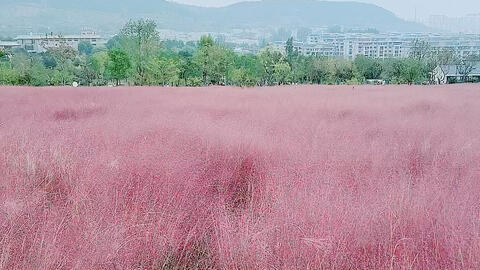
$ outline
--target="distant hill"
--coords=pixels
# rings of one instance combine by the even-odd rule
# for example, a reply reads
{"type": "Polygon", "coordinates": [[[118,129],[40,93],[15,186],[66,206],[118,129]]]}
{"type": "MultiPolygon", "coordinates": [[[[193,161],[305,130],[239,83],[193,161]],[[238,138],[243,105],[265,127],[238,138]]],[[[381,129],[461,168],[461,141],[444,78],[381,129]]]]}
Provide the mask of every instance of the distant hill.
{"type": "Polygon", "coordinates": [[[59,31],[72,32],[88,27],[107,32],[116,32],[128,19],[141,17],[155,19],[161,28],[186,31],[222,31],[234,28],[269,28],[305,26],[310,27],[337,25],[348,27],[366,27],[375,28],[381,31],[426,31],[426,27],[420,24],[405,21],[397,17],[391,12],[375,5],[353,2],[334,2],[310,0],[266,0],[254,2],[243,2],[220,8],[212,8],[198,7],[160,0],[13,0],[2,0],[3,4],[0,10],[0,33],[33,31],[31,32],[59,31]]]}

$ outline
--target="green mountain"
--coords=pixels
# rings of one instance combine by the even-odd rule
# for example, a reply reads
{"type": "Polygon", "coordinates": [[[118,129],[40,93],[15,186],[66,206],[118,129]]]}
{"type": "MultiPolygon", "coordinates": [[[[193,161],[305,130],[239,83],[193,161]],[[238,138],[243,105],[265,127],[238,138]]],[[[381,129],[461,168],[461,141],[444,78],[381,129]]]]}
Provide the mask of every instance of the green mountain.
{"type": "Polygon", "coordinates": [[[161,28],[185,31],[224,31],[235,28],[313,27],[337,25],[348,27],[366,27],[375,28],[381,31],[423,31],[427,28],[420,24],[405,21],[397,17],[391,12],[375,5],[353,2],[336,2],[309,0],[266,0],[254,2],[243,2],[220,8],[209,8],[192,6],[161,0],[67,0],[2,0],[4,4],[0,10],[0,33],[7,34],[11,33],[40,32],[53,31],[76,32],[85,27],[91,28],[104,32],[116,32],[128,19],[143,18],[148,18],[156,20],[161,28]]]}

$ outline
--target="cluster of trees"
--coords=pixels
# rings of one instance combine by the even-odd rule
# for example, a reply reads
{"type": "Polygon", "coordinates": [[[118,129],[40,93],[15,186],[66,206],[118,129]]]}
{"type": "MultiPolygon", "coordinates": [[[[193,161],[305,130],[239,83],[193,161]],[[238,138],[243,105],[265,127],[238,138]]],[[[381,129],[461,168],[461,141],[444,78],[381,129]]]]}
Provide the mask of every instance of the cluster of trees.
{"type": "Polygon", "coordinates": [[[22,50],[17,50],[10,52],[5,51],[0,53],[0,85],[26,85],[39,86],[62,85],[70,85],[75,81],[83,85],[89,85],[102,84],[108,80],[105,70],[105,66],[108,61],[108,56],[106,51],[95,51],[93,47],[90,43],[84,42],[79,44],[78,51],[64,44],[56,48],[51,48],[47,52],[39,54],[30,54],[22,50]]]}
{"type": "Polygon", "coordinates": [[[394,84],[419,84],[432,82],[432,72],[436,66],[457,63],[467,71],[472,61],[458,60],[453,51],[433,51],[426,42],[416,40],[412,47],[411,56],[405,59],[374,59],[361,56],[352,61],[343,59],[308,56],[301,55],[294,51],[292,38],[288,39],[286,46],[286,53],[272,47],[266,47],[257,54],[238,55],[221,42],[205,35],[198,43],[185,43],[177,41],[160,41],[155,22],[148,20],[138,20],[127,23],[116,37],[112,38],[107,44],[106,48],[94,48],[88,43],[80,43],[77,51],[64,45],[41,54],[30,54],[20,51],[9,53],[0,51],[0,84],[41,86],[48,85],[70,85],[74,82],[84,85],[92,86],[109,84],[177,86],[230,85],[246,87],[253,86],[299,84],[361,84],[371,80],[381,79],[394,84]]]}

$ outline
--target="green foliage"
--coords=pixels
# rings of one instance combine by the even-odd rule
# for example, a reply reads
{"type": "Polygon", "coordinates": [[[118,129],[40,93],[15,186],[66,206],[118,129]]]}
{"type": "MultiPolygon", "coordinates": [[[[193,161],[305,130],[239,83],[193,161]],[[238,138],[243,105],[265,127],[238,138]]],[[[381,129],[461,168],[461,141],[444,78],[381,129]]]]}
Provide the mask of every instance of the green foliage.
{"type": "Polygon", "coordinates": [[[42,53],[41,56],[43,64],[46,68],[53,69],[57,67],[57,62],[55,58],[52,54],[51,52],[44,52],[46,53],[42,53]]]}
{"type": "Polygon", "coordinates": [[[380,60],[366,57],[364,56],[359,56],[355,58],[354,62],[354,66],[356,74],[357,79],[361,81],[371,79],[379,79],[382,73],[382,66],[380,62],[380,60]]]}
{"type": "Polygon", "coordinates": [[[9,78],[8,81],[11,82],[7,84],[21,85],[44,86],[49,85],[49,78],[48,73],[46,69],[42,63],[40,58],[34,55],[21,54],[17,54],[13,58],[11,62],[11,68],[14,72],[7,71],[6,74],[9,78]]]}
{"type": "MultiPolygon", "coordinates": [[[[335,58],[326,58],[299,55],[294,49],[294,40],[290,37],[285,44],[286,50],[270,47],[266,47],[257,54],[242,55],[233,53],[222,40],[215,41],[211,36],[204,36],[197,42],[166,41],[160,42],[154,21],[131,21],[124,26],[120,33],[108,42],[106,51],[95,51],[86,43],[79,44],[78,52],[64,44],[45,53],[36,55],[27,53],[23,50],[15,50],[0,59],[0,84],[15,85],[68,85],[75,81],[83,85],[105,85],[111,79],[118,85],[124,80],[137,85],[183,86],[234,85],[245,87],[272,85],[305,84],[360,84],[371,79],[383,79],[389,83],[402,84],[418,84],[432,81],[431,72],[436,66],[443,64],[456,64],[466,77],[478,59],[458,58],[450,51],[425,51],[428,45],[418,40],[415,44],[415,53],[408,59],[375,59],[359,56],[354,61],[335,58]]],[[[287,29],[279,29],[275,32],[280,36],[291,34],[287,29]]],[[[311,30],[303,29],[306,33],[311,30]]]]}
{"type": "Polygon", "coordinates": [[[202,37],[199,43],[199,49],[194,59],[194,61],[198,66],[201,72],[204,85],[226,85],[228,72],[230,68],[234,58],[234,54],[231,50],[219,45],[214,43],[211,37],[202,37]]]}
{"type": "Polygon", "coordinates": [[[105,83],[106,79],[106,69],[109,59],[108,53],[101,51],[103,52],[98,52],[89,57],[88,60],[90,67],[93,71],[95,75],[94,84],[97,85],[102,85],[105,83]]]}
{"type": "Polygon", "coordinates": [[[6,65],[0,64],[0,85],[19,85],[20,83],[20,75],[19,75],[17,70],[10,67],[6,65]]]}
{"type": "Polygon", "coordinates": [[[178,40],[163,40],[161,44],[161,46],[163,49],[177,53],[184,52],[188,52],[192,54],[197,50],[197,44],[194,42],[185,42],[178,40]]]}
{"type": "Polygon", "coordinates": [[[278,85],[291,84],[292,82],[293,77],[291,69],[289,64],[285,62],[278,62],[274,67],[274,73],[275,83],[278,85]]]}
{"type": "Polygon", "coordinates": [[[192,78],[188,78],[186,82],[186,86],[193,87],[198,87],[203,85],[203,81],[202,78],[198,77],[190,77],[192,78]]]}
{"type": "Polygon", "coordinates": [[[180,74],[181,70],[180,68],[180,64],[177,60],[173,59],[169,59],[164,57],[157,57],[152,63],[151,69],[154,75],[149,84],[151,85],[174,86],[178,86],[180,83],[180,74]]]}
{"type": "Polygon", "coordinates": [[[234,66],[229,74],[229,84],[231,84],[243,87],[252,87],[260,84],[261,79],[260,74],[262,70],[257,58],[255,55],[243,55],[239,56],[235,56],[234,66]]]}
{"type": "Polygon", "coordinates": [[[50,81],[49,73],[48,71],[43,65],[40,61],[35,61],[32,63],[31,72],[31,80],[30,85],[37,86],[45,86],[49,85],[50,81]]]}
{"type": "Polygon", "coordinates": [[[409,84],[419,84],[426,79],[426,75],[427,73],[422,62],[418,60],[414,59],[407,59],[405,62],[402,74],[403,82],[405,82],[409,84]]]}
{"type": "Polygon", "coordinates": [[[287,40],[286,45],[286,49],[287,57],[290,58],[294,56],[294,52],[293,37],[291,37],[287,40]]]}
{"type": "Polygon", "coordinates": [[[93,45],[89,42],[85,41],[81,41],[78,45],[78,50],[80,54],[83,54],[88,56],[92,54],[94,50],[94,49],[93,45]]]}
{"type": "Polygon", "coordinates": [[[231,75],[231,81],[233,85],[244,87],[252,87],[257,85],[258,83],[258,77],[249,70],[245,68],[236,68],[232,70],[231,75]]]}
{"type": "Polygon", "coordinates": [[[106,44],[106,47],[110,50],[115,49],[122,48],[126,47],[126,44],[125,37],[123,37],[119,35],[115,35],[114,37],[109,40],[106,44]]]}
{"type": "Polygon", "coordinates": [[[426,82],[428,79],[428,75],[429,71],[425,63],[417,59],[410,58],[406,59],[392,59],[385,61],[383,66],[383,70],[381,78],[395,84],[420,84],[426,82]]]}
{"type": "Polygon", "coordinates": [[[280,52],[275,50],[271,47],[267,47],[260,52],[258,56],[259,61],[262,67],[262,77],[261,75],[263,85],[275,85],[275,67],[279,64],[286,61],[284,55],[280,52]]]}
{"type": "Polygon", "coordinates": [[[121,80],[126,79],[131,68],[132,67],[130,59],[126,52],[120,49],[114,49],[108,52],[108,60],[107,64],[106,69],[110,78],[116,81],[116,85],[118,86],[121,80]]]}
{"type": "Polygon", "coordinates": [[[344,84],[353,79],[354,75],[354,69],[353,64],[351,61],[343,60],[328,59],[329,63],[328,67],[329,69],[330,83],[335,84],[344,84]]]}
{"type": "Polygon", "coordinates": [[[62,64],[68,61],[72,61],[73,62],[77,56],[77,51],[76,51],[72,48],[64,44],[63,44],[58,47],[49,49],[48,52],[56,60],[57,64],[61,65],[62,64]]]}
{"type": "Polygon", "coordinates": [[[309,76],[312,83],[318,84],[322,84],[327,82],[329,78],[329,67],[328,63],[326,59],[318,58],[314,58],[311,62],[308,67],[309,72],[309,76]]]}
{"type": "Polygon", "coordinates": [[[157,31],[157,24],[152,20],[145,20],[141,19],[137,21],[129,21],[122,29],[118,39],[113,46],[117,46],[125,51],[131,59],[134,70],[134,83],[137,85],[144,85],[148,83],[152,76],[149,69],[152,64],[151,61],[154,61],[154,57],[158,52],[160,48],[160,44],[159,34],[157,31]]]}
{"type": "Polygon", "coordinates": [[[385,59],[382,66],[382,71],[381,78],[384,80],[388,81],[389,83],[396,84],[402,83],[403,79],[402,79],[404,67],[404,61],[399,59],[385,59]]]}

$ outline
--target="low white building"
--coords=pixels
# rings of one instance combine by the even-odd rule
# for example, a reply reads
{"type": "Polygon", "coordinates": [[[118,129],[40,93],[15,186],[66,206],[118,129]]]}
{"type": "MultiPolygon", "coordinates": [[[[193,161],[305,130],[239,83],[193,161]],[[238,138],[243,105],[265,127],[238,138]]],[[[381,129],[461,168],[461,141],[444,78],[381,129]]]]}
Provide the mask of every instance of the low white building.
{"type": "Polygon", "coordinates": [[[19,46],[24,49],[28,52],[33,53],[42,53],[46,51],[51,48],[57,48],[62,45],[65,45],[74,49],[77,50],[80,42],[87,42],[91,44],[95,47],[100,46],[105,44],[106,42],[102,37],[94,32],[85,31],[78,35],[55,35],[51,34],[39,35],[33,35],[35,34],[17,36],[15,39],[19,46]]]}
{"type": "Polygon", "coordinates": [[[19,48],[21,47],[19,43],[15,41],[0,41],[0,50],[8,50],[12,49],[19,48]]]}

